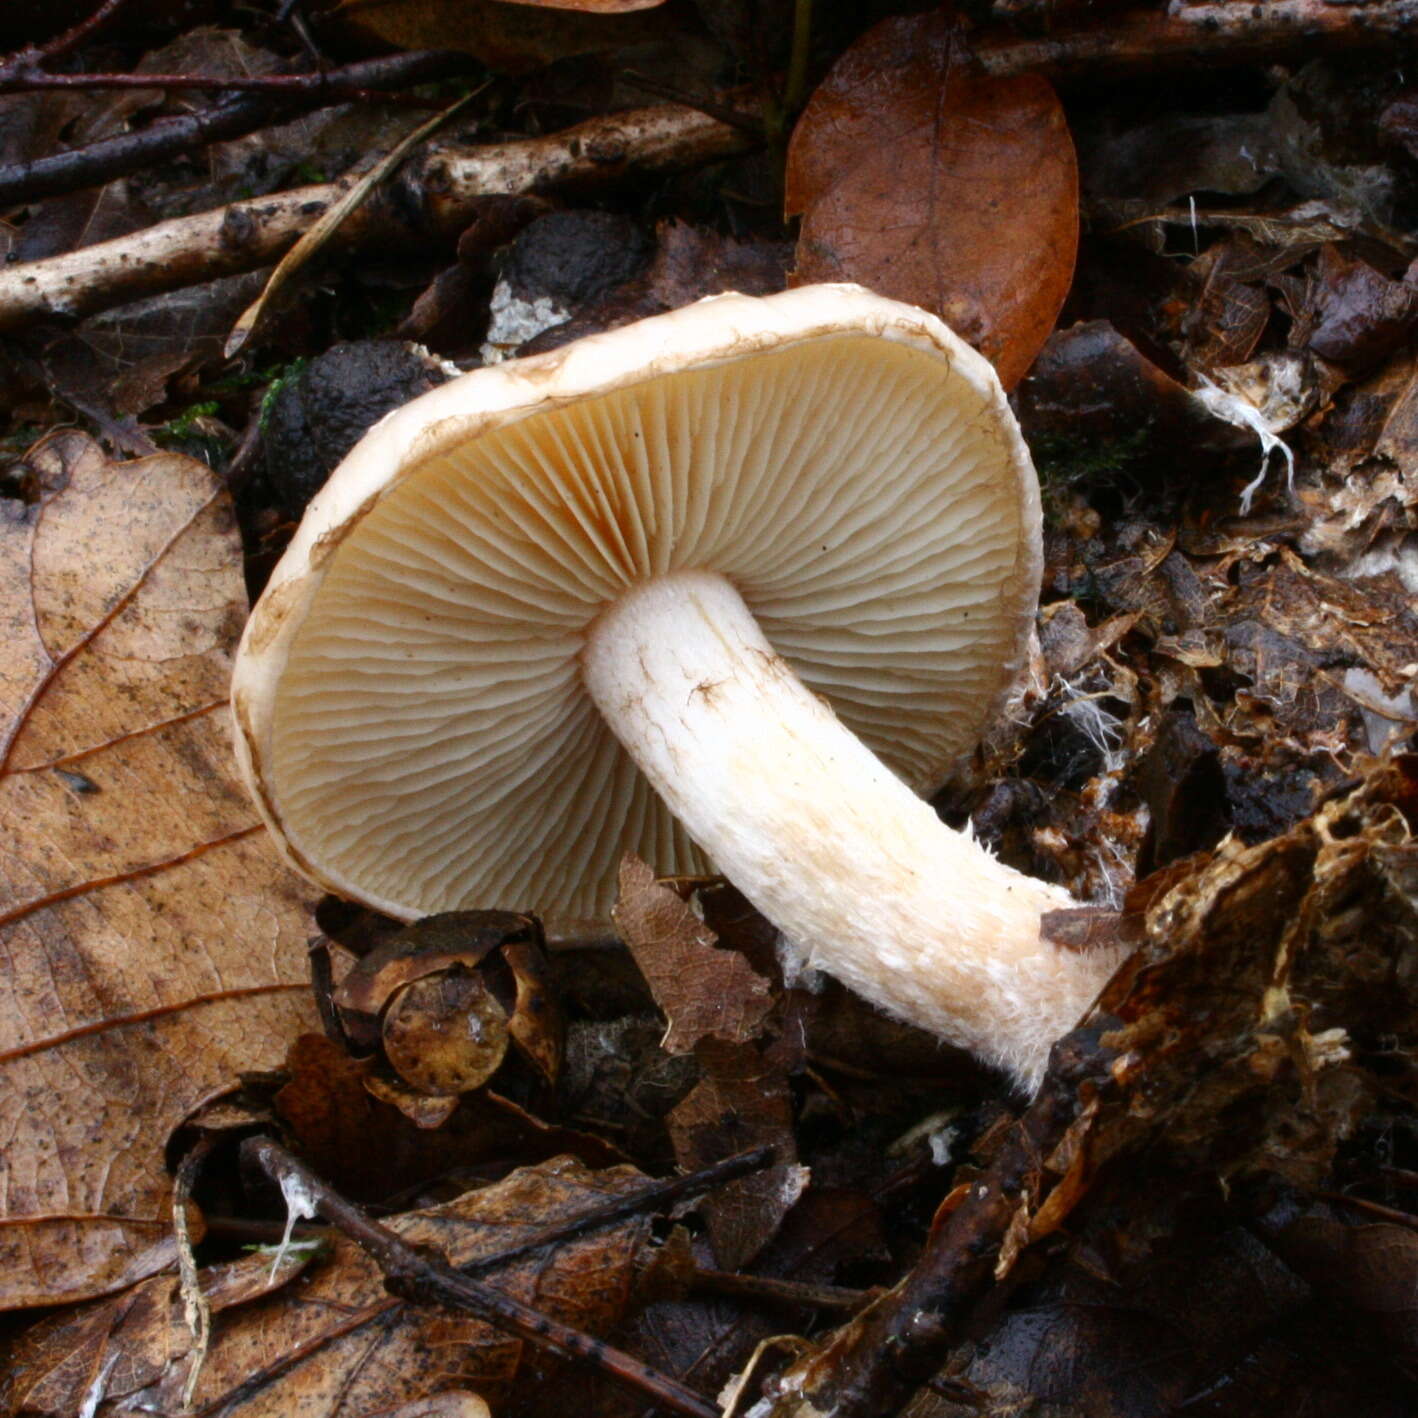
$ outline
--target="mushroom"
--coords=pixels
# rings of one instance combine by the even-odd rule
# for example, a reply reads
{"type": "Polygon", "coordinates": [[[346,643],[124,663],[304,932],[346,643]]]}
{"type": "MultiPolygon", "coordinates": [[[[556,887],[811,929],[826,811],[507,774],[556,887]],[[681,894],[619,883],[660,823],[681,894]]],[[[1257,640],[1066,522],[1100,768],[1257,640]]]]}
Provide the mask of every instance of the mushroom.
{"type": "Polygon", "coordinates": [[[1115,952],[1074,953],[1041,937],[1041,914],[1073,904],[1067,892],[1006,867],[969,835],[948,829],[925,801],[1003,701],[1026,651],[1041,567],[1039,493],[1029,457],[990,365],[932,316],[853,286],[808,286],[765,298],[723,295],[531,358],[476,371],[421,396],[371,429],[319,493],[249,621],[233,676],[237,758],[274,839],[295,868],[330,890],[404,919],[471,906],[605,919],[621,854],[633,849],[665,874],[721,870],[778,927],[790,949],[888,1011],[1037,1084],[1052,1040],[1073,1025],[1119,960],[1115,952]]]}

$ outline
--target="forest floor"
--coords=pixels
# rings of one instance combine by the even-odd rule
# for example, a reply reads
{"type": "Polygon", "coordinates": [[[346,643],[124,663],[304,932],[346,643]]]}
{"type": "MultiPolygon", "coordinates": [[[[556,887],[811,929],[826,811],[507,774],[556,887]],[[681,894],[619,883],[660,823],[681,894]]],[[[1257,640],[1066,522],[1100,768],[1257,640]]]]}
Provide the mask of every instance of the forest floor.
{"type": "Polygon", "coordinates": [[[1418,6],[1408,1],[1051,0],[837,6],[798,0],[104,0],[13,1],[0,18],[0,992],[0,1415],[277,1415],[830,1414],[1410,1418],[1418,1401],[1418,63],[1418,6]],[[813,281],[852,281],[939,314],[997,368],[1042,487],[1044,568],[1036,639],[1008,709],[933,800],[942,817],[1080,904],[1049,923],[1062,950],[1131,952],[1029,1100],[988,1068],[821,979],[785,973],[772,928],[723,880],[669,878],[627,859],[612,923],[561,930],[503,912],[469,911],[404,927],[297,878],[269,840],[232,763],[226,689],[243,623],[315,492],[368,426],[454,375],[736,290],[759,296],[813,281]],[[496,1056],[433,1054],[450,1023],[502,1030],[496,1056]]]}

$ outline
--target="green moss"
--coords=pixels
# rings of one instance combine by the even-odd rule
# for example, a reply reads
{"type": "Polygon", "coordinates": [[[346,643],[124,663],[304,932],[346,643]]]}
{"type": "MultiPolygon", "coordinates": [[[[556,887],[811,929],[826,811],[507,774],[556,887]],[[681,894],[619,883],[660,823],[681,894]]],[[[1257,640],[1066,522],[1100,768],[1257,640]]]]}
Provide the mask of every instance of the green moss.
{"type": "Polygon", "coordinates": [[[302,355],[286,364],[268,372],[269,382],[261,398],[258,415],[258,419],[261,432],[265,433],[270,412],[275,400],[284,386],[299,375],[310,361],[302,355]]]}
{"type": "Polygon", "coordinates": [[[1145,457],[1151,436],[1150,425],[1145,424],[1125,434],[1104,440],[1080,435],[1048,433],[1031,441],[1031,452],[1042,484],[1071,487],[1099,482],[1108,482],[1129,471],[1145,457]]]}
{"type": "Polygon", "coordinates": [[[1030,449],[1039,479],[1045,517],[1051,520],[1055,517],[1061,500],[1069,493],[1107,487],[1130,475],[1147,457],[1151,442],[1151,425],[1147,423],[1125,433],[1108,439],[1090,435],[1049,432],[1030,439],[1030,449]]]}
{"type": "Polygon", "coordinates": [[[153,430],[153,439],[160,447],[198,458],[212,466],[216,466],[226,452],[229,439],[206,424],[206,420],[212,419],[218,413],[220,406],[215,400],[192,404],[175,417],[153,430]]]}

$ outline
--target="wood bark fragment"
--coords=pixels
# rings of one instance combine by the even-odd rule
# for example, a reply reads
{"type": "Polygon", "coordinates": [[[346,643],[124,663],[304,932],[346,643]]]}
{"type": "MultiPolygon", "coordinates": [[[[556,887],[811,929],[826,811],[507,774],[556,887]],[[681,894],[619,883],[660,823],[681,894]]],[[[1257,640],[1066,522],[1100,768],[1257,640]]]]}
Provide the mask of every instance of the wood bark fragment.
{"type": "MultiPolygon", "coordinates": [[[[684,169],[733,154],[751,146],[746,135],[689,107],[666,105],[597,118],[552,136],[467,149],[439,148],[408,164],[401,176],[359,209],[341,229],[342,243],[405,246],[453,237],[465,224],[476,199],[489,194],[517,194],[573,185],[604,186],[633,173],[638,176],[684,169]]],[[[347,176],[334,183],[304,187],[176,219],[62,255],[0,270],[0,331],[40,318],[75,318],[144,297],[271,264],[358,178],[347,176]]]]}
{"type": "Polygon", "coordinates": [[[1263,4],[1226,0],[1205,0],[1204,4],[1174,0],[1164,9],[1133,10],[1101,22],[1062,26],[1044,35],[1019,35],[997,29],[972,37],[978,58],[988,73],[1000,76],[1033,71],[1055,79],[1143,71],[1160,64],[1179,66],[1215,64],[1218,60],[1244,62],[1322,43],[1329,47],[1373,45],[1418,33],[1418,0],[1268,0],[1263,4]]]}

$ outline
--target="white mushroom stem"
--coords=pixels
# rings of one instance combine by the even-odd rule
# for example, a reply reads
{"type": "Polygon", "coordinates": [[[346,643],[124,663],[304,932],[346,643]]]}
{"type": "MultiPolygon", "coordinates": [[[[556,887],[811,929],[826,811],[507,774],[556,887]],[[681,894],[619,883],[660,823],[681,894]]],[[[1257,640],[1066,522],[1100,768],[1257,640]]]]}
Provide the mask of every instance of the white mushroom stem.
{"type": "Polygon", "coordinates": [[[603,612],[590,629],[581,660],[585,684],[614,732],[673,813],[736,886],[778,927],[795,953],[885,1010],[1005,1068],[1031,1090],[1042,1076],[1050,1043],[1075,1023],[1118,962],[1113,952],[1078,954],[1040,939],[1040,914],[1075,904],[1067,892],[1007,868],[970,836],[950,829],[857,739],[774,651],[735,587],[718,573],[679,572],[638,584],[603,612]]]}

